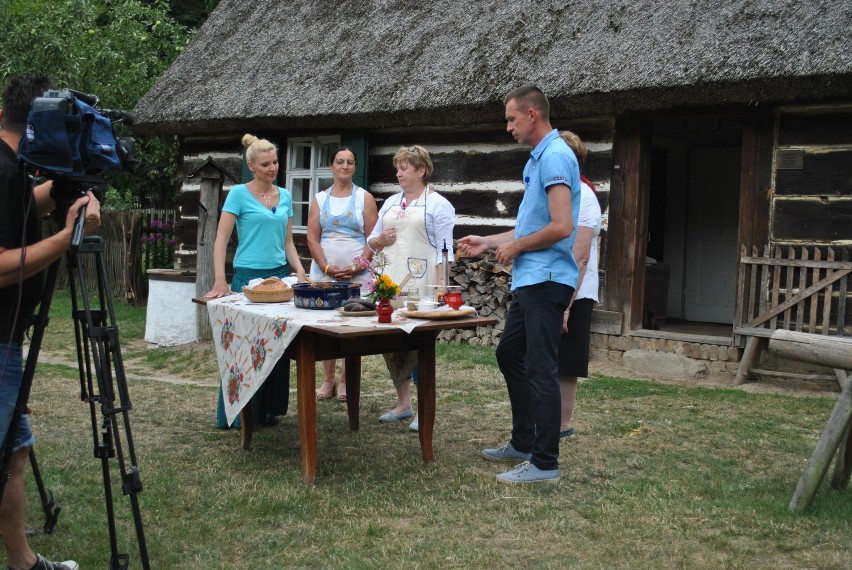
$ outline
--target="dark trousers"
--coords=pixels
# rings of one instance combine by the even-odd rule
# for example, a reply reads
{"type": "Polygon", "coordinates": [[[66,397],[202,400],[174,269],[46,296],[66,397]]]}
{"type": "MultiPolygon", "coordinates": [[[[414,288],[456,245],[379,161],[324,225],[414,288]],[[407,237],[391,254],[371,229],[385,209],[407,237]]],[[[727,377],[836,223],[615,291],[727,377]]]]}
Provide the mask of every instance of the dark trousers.
{"type": "Polygon", "coordinates": [[[558,469],[560,413],[561,398],[558,377],[558,352],[563,314],[573,293],[573,287],[549,281],[516,289],[505,323],[505,327],[496,351],[497,361],[506,382],[511,406],[513,422],[511,444],[517,451],[532,453],[531,463],[540,469],[549,470],[558,469]]]}

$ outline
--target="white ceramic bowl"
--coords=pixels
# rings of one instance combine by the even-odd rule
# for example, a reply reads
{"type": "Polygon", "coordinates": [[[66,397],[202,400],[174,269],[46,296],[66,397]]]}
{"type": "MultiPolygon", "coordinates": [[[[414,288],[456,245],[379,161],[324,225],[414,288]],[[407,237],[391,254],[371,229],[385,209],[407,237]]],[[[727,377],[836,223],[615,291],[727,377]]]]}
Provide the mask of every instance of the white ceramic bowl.
{"type": "Polygon", "coordinates": [[[423,312],[435,310],[439,304],[435,301],[419,301],[416,306],[418,311],[423,312]]]}

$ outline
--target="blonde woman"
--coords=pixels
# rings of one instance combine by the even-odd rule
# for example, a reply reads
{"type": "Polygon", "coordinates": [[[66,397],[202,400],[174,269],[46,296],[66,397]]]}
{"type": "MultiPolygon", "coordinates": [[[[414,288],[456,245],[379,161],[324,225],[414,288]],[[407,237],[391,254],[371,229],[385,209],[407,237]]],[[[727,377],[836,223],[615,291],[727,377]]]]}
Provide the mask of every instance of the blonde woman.
{"type": "MultiPolygon", "coordinates": [[[[274,276],[286,277],[292,268],[297,274],[299,281],[306,281],[306,276],[292,237],[292,198],[288,190],[276,185],[279,168],[277,149],[270,141],[246,133],[242,140],[248,167],[254,177],[250,182],[232,187],[227,196],[219,222],[214,248],[215,283],[212,290],[206,294],[206,298],[218,298],[239,290],[252,279],[274,276]],[[234,260],[234,277],[229,287],[226,280],[225,265],[227,245],[236,226],[239,242],[234,260]]],[[[286,414],[288,405],[289,381],[289,360],[282,358],[273,369],[268,379],[252,399],[253,419],[259,426],[274,423],[275,416],[286,414]]],[[[224,412],[223,396],[220,388],[217,410],[217,426],[228,427],[224,412]]],[[[239,428],[239,418],[232,425],[239,428]]]]}

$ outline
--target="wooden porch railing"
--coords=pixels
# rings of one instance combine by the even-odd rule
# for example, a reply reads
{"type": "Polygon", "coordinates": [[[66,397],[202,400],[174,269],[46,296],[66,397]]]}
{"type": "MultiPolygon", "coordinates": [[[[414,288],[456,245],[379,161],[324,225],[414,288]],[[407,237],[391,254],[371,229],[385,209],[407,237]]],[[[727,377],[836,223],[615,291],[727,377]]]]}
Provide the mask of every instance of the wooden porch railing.
{"type": "Polygon", "coordinates": [[[768,339],[776,329],[783,329],[820,335],[852,336],[852,303],[849,299],[849,275],[852,271],[849,248],[791,247],[784,249],[776,247],[770,252],[769,246],[764,246],[762,256],[754,246],[750,256],[743,246],[737,285],[737,305],[734,324],[735,344],[741,346],[745,338],[745,348],[737,374],[736,384],[744,382],[753,362],[768,339]]]}

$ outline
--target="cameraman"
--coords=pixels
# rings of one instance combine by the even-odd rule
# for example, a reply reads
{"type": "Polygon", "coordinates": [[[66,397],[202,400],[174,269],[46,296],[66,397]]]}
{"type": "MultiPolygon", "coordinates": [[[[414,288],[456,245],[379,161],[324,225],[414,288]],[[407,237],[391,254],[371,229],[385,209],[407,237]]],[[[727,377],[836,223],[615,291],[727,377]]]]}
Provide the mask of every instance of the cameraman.
{"type": "MultiPolygon", "coordinates": [[[[39,218],[52,212],[55,206],[50,194],[50,181],[31,190],[17,157],[20,142],[25,132],[31,101],[54,87],[50,77],[42,73],[26,73],[12,77],[3,91],[0,115],[0,208],[0,442],[4,441],[14,414],[23,374],[23,336],[42,297],[44,285],[43,271],[69,249],[75,218],[80,207],[87,205],[85,233],[90,233],[100,225],[100,204],[91,192],[75,201],[68,210],[64,227],[52,236],[41,240],[39,218]]],[[[15,570],[77,570],[80,566],[75,561],[51,562],[33,552],[28,543],[24,527],[24,469],[34,438],[26,415],[22,414],[10,463],[10,473],[0,505],[0,530],[7,554],[9,568],[15,570]]]]}

